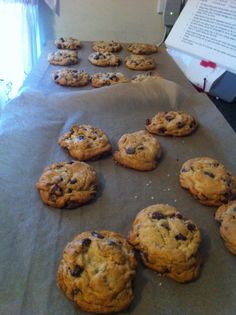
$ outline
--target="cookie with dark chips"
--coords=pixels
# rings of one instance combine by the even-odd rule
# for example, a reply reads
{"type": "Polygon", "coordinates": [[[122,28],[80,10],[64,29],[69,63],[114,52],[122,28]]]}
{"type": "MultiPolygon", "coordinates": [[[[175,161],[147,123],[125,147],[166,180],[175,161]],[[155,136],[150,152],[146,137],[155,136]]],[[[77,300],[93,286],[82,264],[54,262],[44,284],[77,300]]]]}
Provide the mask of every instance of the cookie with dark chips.
{"type": "Polygon", "coordinates": [[[201,241],[201,235],[199,229],[192,221],[185,218],[173,207],[166,204],[157,204],[147,207],[138,213],[133,223],[128,239],[131,244],[138,250],[139,250],[144,264],[149,268],[165,275],[179,282],[188,282],[197,278],[200,272],[201,260],[198,249],[201,241]]]}
{"type": "Polygon", "coordinates": [[[132,281],[135,275],[137,264],[133,249],[123,237],[117,232],[103,231],[84,232],[75,237],[65,248],[57,273],[57,286],[62,289],[68,299],[72,301],[82,310],[87,312],[104,314],[114,312],[118,312],[127,308],[132,301],[134,296],[133,294],[132,281]]]}
{"type": "Polygon", "coordinates": [[[87,164],[83,162],[75,162],[65,162],[55,163],[45,168],[43,172],[36,185],[41,197],[42,201],[47,205],[56,208],[70,208],[68,209],[76,208],[88,202],[95,197],[97,189],[98,181],[97,176],[95,171],[92,167],[87,164]]]}

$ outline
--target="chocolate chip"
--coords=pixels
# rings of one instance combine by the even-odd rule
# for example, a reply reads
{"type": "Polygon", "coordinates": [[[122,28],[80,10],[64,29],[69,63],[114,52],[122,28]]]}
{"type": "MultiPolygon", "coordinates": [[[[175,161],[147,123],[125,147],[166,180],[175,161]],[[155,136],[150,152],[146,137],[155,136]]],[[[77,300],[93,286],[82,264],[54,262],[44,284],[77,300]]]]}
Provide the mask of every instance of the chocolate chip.
{"type": "Polygon", "coordinates": [[[212,178],[215,178],[215,175],[213,173],[206,171],[204,171],[204,174],[212,178]]]}
{"type": "Polygon", "coordinates": [[[72,193],[72,189],[70,187],[67,191],[67,193],[72,193]]]}
{"type": "Polygon", "coordinates": [[[158,129],[158,132],[164,134],[166,132],[166,128],[162,127],[158,129]]]}
{"type": "Polygon", "coordinates": [[[81,266],[77,265],[76,265],[74,269],[74,270],[71,271],[71,275],[74,277],[80,277],[80,276],[84,270],[81,266]]]}
{"type": "Polygon", "coordinates": [[[56,46],[60,49],[62,48],[62,45],[60,43],[56,46]]]}
{"type": "Polygon", "coordinates": [[[131,155],[134,154],[135,154],[135,148],[130,147],[126,149],[126,153],[131,155]]]}
{"type": "Polygon", "coordinates": [[[180,233],[176,235],[175,238],[178,242],[178,240],[183,240],[184,241],[188,239],[182,234],[180,233]]]}
{"type": "Polygon", "coordinates": [[[85,247],[89,247],[91,243],[91,239],[87,238],[85,239],[83,239],[82,242],[82,246],[85,247]]]}
{"type": "Polygon", "coordinates": [[[183,216],[179,213],[178,212],[175,216],[180,219],[183,219],[183,216]]]}
{"type": "Polygon", "coordinates": [[[187,227],[190,232],[191,230],[191,232],[195,230],[196,228],[196,226],[194,224],[190,223],[188,223],[187,227]]]}
{"type": "Polygon", "coordinates": [[[182,173],[186,172],[190,171],[185,168],[182,168],[181,171],[182,173]]]}
{"type": "Polygon", "coordinates": [[[152,219],[161,220],[161,219],[165,219],[167,217],[162,213],[157,211],[157,212],[152,213],[152,219]]]}
{"type": "Polygon", "coordinates": [[[56,184],[55,183],[51,189],[50,193],[57,196],[63,196],[64,194],[63,189],[58,185],[56,184]]]}
{"type": "Polygon", "coordinates": [[[169,224],[168,223],[164,223],[160,225],[165,228],[165,229],[169,231],[170,229],[169,224]]]}
{"type": "Polygon", "coordinates": [[[80,141],[84,140],[85,136],[84,138],[84,135],[79,135],[77,138],[78,141],[80,141]]]}
{"type": "Polygon", "coordinates": [[[54,74],[54,80],[57,80],[59,77],[60,76],[56,74],[55,76],[54,74]]]}
{"type": "Polygon", "coordinates": [[[184,124],[182,122],[178,122],[176,126],[177,126],[178,129],[180,129],[184,127],[184,124]]]}
{"type": "Polygon", "coordinates": [[[151,120],[149,119],[150,118],[146,119],[146,125],[150,125],[151,124],[151,120]]]}
{"type": "Polygon", "coordinates": [[[64,38],[62,37],[59,39],[63,42],[65,42],[64,38]]]}
{"type": "Polygon", "coordinates": [[[74,162],[75,161],[71,161],[67,162],[67,164],[73,164],[74,162]]]}
{"type": "Polygon", "coordinates": [[[69,182],[71,184],[73,184],[77,183],[77,179],[76,178],[72,178],[69,182]]]}
{"type": "Polygon", "coordinates": [[[105,237],[101,234],[98,233],[94,231],[90,234],[93,234],[91,235],[97,238],[102,239],[105,237]]]}
{"type": "Polygon", "coordinates": [[[168,122],[172,121],[174,118],[174,117],[170,115],[166,115],[165,118],[168,122]]]}

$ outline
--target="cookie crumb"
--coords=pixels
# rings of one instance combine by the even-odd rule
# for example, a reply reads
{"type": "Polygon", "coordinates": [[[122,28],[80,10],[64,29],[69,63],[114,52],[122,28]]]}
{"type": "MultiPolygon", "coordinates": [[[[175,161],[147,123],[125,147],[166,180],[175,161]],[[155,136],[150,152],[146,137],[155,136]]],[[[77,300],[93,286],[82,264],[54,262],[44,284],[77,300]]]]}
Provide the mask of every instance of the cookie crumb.
{"type": "Polygon", "coordinates": [[[139,197],[136,195],[135,194],[134,199],[137,199],[139,197]]]}
{"type": "Polygon", "coordinates": [[[168,188],[167,191],[170,191],[172,189],[168,188]]]}
{"type": "Polygon", "coordinates": [[[155,199],[152,195],[151,199],[154,200],[155,199]]]}

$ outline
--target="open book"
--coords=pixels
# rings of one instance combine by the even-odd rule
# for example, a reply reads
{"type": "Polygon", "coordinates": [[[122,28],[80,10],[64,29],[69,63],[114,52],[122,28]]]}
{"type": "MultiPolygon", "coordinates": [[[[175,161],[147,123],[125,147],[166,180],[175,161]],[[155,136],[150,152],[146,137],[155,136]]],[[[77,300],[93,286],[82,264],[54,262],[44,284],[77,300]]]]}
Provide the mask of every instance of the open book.
{"type": "Polygon", "coordinates": [[[205,60],[210,61],[218,66],[220,66],[231,72],[236,73],[236,0],[189,0],[184,8],[165,42],[166,46],[205,60]]]}

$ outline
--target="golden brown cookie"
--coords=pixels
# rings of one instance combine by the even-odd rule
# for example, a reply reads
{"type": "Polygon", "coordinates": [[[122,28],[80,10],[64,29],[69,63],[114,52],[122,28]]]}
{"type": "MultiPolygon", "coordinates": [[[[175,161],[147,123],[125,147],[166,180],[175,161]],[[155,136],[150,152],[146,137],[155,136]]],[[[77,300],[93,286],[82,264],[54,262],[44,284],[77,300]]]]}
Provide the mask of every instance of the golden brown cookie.
{"type": "Polygon", "coordinates": [[[123,237],[118,233],[106,231],[92,232],[84,232],[75,237],[66,247],[63,254],[63,258],[60,263],[57,274],[57,284],[64,292],[68,299],[72,300],[80,309],[87,312],[104,314],[108,313],[121,311],[128,307],[133,299],[132,281],[135,275],[135,271],[137,264],[133,249],[123,237]]]}
{"type": "Polygon", "coordinates": [[[119,52],[122,48],[121,44],[117,42],[113,41],[97,41],[93,43],[92,48],[94,51],[99,52],[119,52]]]}
{"type": "Polygon", "coordinates": [[[57,65],[63,65],[61,66],[69,65],[73,65],[78,63],[78,58],[77,51],[73,50],[58,50],[58,51],[51,53],[48,56],[48,61],[50,64],[57,65]]]}
{"type": "Polygon", "coordinates": [[[130,55],[125,58],[125,63],[126,67],[132,70],[140,70],[144,71],[147,70],[151,70],[155,69],[156,65],[155,60],[151,57],[149,57],[141,55],[130,55]]]}
{"type": "Polygon", "coordinates": [[[80,48],[81,46],[81,42],[77,39],[75,39],[71,37],[60,37],[60,38],[55,40],[55,44],[58,49],[63,49],[76,50],[80,48]]]}
{"type": "Polygon", "coordinates": [[[158,51],[158,47],[156,45],[141,43],[132,43],[134,44],[129,44],[127,48],[129,52],[133,53],[134,54],[143,55],[156,53],[158,51]]]}
{"type": "Polygon", "coordinates": [[[201,203],[208,206],[219,206],[235,198],[233,191],[234,185],[233,177],[230,172],[226,170],[223,164],[214,159],[207,157],[199,157],[188,160],[184,163],[181,168],[179,178],[181,186],[186,189],[201,203]]]}
{"type": "Polygon", "coordinates": [[[121,73],[117,72],[108,72],[106,73],[97,73],[93,75],[92,74],[91,80],[92,86],[95,88],[100,88],[100,87],[113,85],[119,83],[126,83],[130,81],[121,73]]]}
{"type": "Polygon", "coordinates": [[[149,132],[162,136],[185,136],[191,134],[197,127],[197,123],[195,119],[189,114],[185,112],[169,111],[167,112],[160,112],[156,114],[153,118],[149,119],[146,120],[146,128],[149,132]]]}
{"type": "Polygon", "coordinates": [[[90,125],[73,125],[69,132],[60,137],[58,142],[62,148],[67,150],[70,155],[74,158],[78,160],[83,161],[94,159],[96,159],[107,153],[111,152],[112,147],[108,138],[104,132],[100,129],[90,125]]]}
{"type": "Polygon", "coordinates": [[[160,158],[161,152],[160,145],[157,139],[153,136],[144,130],[143,130],[123,135],[118,142],[118,151],[115,152],[113,156],[114,160],[123,166],[131,168],[142,171],[149,171],[155,169],[157,165],[158,159],[160,158]]]}
{"type": "Polygon", "coordinates": [[[133,223],[128,239],[131,244],[138,250],[139,250],[144,264],[149,268],[160,273],[164,274],[173,279],[179,282],[187,282],[193,280],[198,277],[200,271],[201,259],[198,250],[201,240],[201,235],[199,230],[195,224],[192,221],[185,218],[173,207],[166,204],[157,204],[147,207],[138,213],[133,223]]]}
{"type": "Polygon", "coordinates": [[[88,202],[95,197],[97,188],[98,181],[95,170],[90,166],[83,162],[76,162],[73,161],[69,162],[64,162],[52,164],[45,168],[43,172],[36,185],[41,197],[42,201],[46,204],[52,207],[59,208],[66,208],[70,209],[75,208],[88,202]]]}
{"type": "Polygon", "coordinates": [[[89,82],[89,75],[85,72],[82,70],[73,69],[69,69],[65,68],[65,69],[53,71],[52,76],[53,81],[58,84],[64,86],[73,87],[77,87],[86,86],[89,82]]]}
{"type": "Polygon", "coordinates": [[[109,52],[94,52],[89,55],[88,59],[93,65],[105,67],[103,66],[119,66],[121,61],[121,59],[117,56],[109,52]]]}
{"type": "Polygon", "coordinates": [[[225,243],[225,245],[232,254],[236,255],[236,200],[232,201],[227,204],[220,206],[217,210],[215,214],[215,218],[220,224],[220,234],[223,239],[225,243]]]}
{"type": "Polygon", "coordinates": [[[161,78],[160,77],[157,73],[149,72],[151,71],[144,73],[135,75],[134,77],[133,75],[131,82],[133,83],[137,83],[147,81],[151,79],[161,78]]]}

